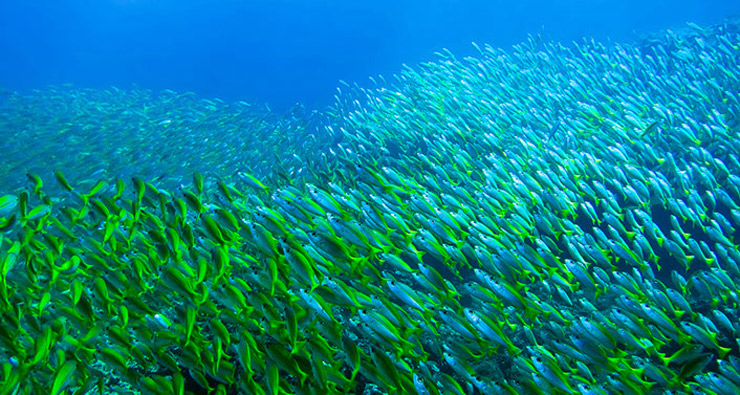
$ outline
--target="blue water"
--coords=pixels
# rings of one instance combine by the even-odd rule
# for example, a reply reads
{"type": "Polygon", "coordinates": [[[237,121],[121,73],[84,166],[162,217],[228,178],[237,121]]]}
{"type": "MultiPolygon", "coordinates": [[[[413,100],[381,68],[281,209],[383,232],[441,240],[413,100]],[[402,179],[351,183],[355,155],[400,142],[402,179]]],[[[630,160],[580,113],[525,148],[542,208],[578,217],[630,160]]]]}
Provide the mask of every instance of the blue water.
{"type": "Polygon", "coordinates": [[[567,43],[585,36],[623,41],[666,28],[681,28],[687,21],[705,25],[740,14],[739,0],[537,0],[509,1],[485,0],[389,1],[203,0],[2,0],[0,10],[0,88],[23,90],[45,87],[50,84],[72,83],[78,87],[103,88],[112,85],[125,88],[135,84],[144,88],[196,92],[201,96],[268,104],[275,110],[285,110],[298,102],[315,109],[331,104],[339,80],[367,84],[369,75],[392,75],[405,63],[410,65],[433,58],[433,52],[446,47],[459,56],[474,53],[470,41],[506,48],[525,39],[528,34],[543,32],[551,39],[567,43]]]}

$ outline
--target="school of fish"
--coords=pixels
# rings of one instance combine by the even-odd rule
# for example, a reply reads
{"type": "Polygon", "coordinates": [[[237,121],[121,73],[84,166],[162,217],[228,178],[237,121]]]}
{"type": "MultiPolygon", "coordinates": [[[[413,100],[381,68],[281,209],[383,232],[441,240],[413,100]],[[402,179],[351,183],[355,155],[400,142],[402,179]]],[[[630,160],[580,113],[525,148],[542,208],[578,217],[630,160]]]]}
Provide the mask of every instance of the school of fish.
{"type": "Polygon", "coordinates": [[[445,50],[434,61],[406,68],[392,79],[371,78],[371,88],[341,83],[333,106],[321,113],[297,106],[284,114],[244,103],[228,103],[167,91],[157,94],[141,89],[86,90],[64,85],[28,93],[0,92],[0,321],[0,395],[124,393],[139,394],[331,394],[740,394],[740,229],[740,20],[727,20],[716,25],[661,32],[637,42],[602,44],[589,39],[566,46],[534,36],[509,50],[475,45],[476,56],[459,59],[445,50]]]}

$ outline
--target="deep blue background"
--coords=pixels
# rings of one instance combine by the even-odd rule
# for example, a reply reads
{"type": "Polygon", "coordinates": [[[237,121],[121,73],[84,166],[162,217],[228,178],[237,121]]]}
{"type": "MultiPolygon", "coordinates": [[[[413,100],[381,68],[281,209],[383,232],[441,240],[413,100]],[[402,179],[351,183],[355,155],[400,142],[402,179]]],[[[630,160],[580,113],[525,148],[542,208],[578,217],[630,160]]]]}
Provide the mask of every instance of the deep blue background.
{"type": "Polygon", "coordinates": [[[472,41],[506,48],[525,39],[527,34],[543,31],[554,40],[569,42],[588,34],[598,39],[631,40],[636,34],[683,26],[687,20],[706,25],[740,13],[739,0],[424,0],[407,1],[399,0],[335,0],[313,1],[277,0],[0,0],[0,87],[19,91],[68,82],[81,87],[128,87],[134,84],[146,88],[196,92],[202,96],[269,104],[276,110],[285,110],[298,101],[314,109],[331,103],[339,79],[368,85],[368,75],[390,75],[406,64],[433,59],[433,52],[445,47],[460,55],[473,54],[472,41]]]}

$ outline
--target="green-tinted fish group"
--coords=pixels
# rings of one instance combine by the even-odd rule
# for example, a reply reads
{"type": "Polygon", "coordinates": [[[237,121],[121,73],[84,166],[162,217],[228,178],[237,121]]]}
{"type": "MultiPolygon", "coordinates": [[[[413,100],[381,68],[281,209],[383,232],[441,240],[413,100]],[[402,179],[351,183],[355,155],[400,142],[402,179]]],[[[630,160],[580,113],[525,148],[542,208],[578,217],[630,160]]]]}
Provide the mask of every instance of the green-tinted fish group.
{"type": "MultiPolygon", "coordinates": [[[[75,89],[64,85],[24,95],[10,92],[0,92],[0,128],[3,132],[0,178],[3,191],[13,191],[25,184],[24,174],[50,177],[52,169],[64,169],[71,183],[93,184],[100,179],[113,180],[117,177],[128,179],[137,177],[155,182],[162,188],[175,189],[183,179],[188,179],[195,171],[222,178],[234,176],[239,172],[249,172],[287,182],[296,174],[300,174],[307,163],[320,163],[326,167],[323,149],[336,137],[323,132],[318,114],[297,106],[284,114],[274,114],[266,107],[255,106],[242,102],[228,104],[218,99],[211,100],[199,99],[192,93],[178,94],[169,90],[157,94],[141,89],[122,90],[114,88],[106,90],[75,89]]],[[[59,184],[48,183],[49,193],[58,191],[59,184]]]]}
{"type": "Polygon", "coordinates": [[[450,52],[368,89],[343,85],[332,108],[323,115],[293,112],[283,116],[167,92],[56,89],[6,97],[1,126],[16,133],[4,142],[4,194],[0,201],[0,394],[63,393],[214,393],[620,394],[675,393],[735,394],[740,392],[739,255],[736,239],[740,216],[740,24],[728,21],[705,29],[696,25],[631,44],[575,43],[568,47],[534,38],[508,51],[476,46],[478,57],[458,59],[450,52]]]}

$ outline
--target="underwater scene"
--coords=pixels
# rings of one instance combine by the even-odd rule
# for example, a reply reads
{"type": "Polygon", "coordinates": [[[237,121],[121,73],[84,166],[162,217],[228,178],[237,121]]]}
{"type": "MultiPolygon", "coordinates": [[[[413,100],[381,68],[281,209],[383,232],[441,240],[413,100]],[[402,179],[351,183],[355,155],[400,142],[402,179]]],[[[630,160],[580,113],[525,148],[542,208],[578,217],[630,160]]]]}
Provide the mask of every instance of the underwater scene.
{"type": "Polygon", "coordinates": [[[2,90],[0,103],[0,394],[740,394],[740,18],[713,24],[688,24],[623,43],[588,39],[563,44],[536,34],[509,49],[475,43],[472,57],[441,50],[434,60],[406,66],[397,75],[374,77],[367,87],[345,82],[337,88],[334,104],[322,111],[300,106],[278,112],[265,105],[205,98],[195,93],[132,87],[99,89],[60,85],[23,92],[2,90]]]}

